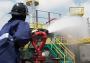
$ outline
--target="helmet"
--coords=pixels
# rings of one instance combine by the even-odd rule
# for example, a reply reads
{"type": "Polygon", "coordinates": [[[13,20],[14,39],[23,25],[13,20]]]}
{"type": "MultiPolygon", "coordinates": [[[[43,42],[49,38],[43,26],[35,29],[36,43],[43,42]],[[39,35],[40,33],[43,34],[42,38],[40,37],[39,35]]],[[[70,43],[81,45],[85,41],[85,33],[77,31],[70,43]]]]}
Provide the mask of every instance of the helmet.
{"type": "Polygon", "coordinates": [[[28,14],[28,10],[27,6],[22,3],[18,3],[14,5],[10,13],[10,14],[19,15],[27,15],[28,14]]]}

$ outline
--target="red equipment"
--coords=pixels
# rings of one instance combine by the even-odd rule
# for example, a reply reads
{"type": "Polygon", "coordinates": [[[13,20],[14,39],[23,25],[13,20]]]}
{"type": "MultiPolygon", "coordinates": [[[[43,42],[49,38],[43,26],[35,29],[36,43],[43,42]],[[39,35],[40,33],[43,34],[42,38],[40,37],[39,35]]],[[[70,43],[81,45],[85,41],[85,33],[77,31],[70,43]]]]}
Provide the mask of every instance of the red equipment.
{"type": "Polygon", "coordinates": [[[40,31],[36,31],[32,36],[32,44],[34,47],[36,51],[37,55],[37,56],[34,57],[34,63],[43,63],[45,61],[45,57],[43,56],[42,55],[42,50],[45,45],[47,37],[47,36],[46,32],[40,31]],[[39,46],[38,47],[38,42],[40,42],[39,46]]]}

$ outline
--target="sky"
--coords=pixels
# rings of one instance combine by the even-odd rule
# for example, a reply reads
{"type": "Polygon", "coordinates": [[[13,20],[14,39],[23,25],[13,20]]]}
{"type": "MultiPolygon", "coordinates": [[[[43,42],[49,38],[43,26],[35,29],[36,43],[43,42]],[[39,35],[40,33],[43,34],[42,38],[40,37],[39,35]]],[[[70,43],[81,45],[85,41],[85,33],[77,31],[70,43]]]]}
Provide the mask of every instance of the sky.
{"type": "MultiPolygon", "coordinates": [[[[37,9],[44,10],[44,11],[48,11],[60,13],[60,14],[65,15],[69,14],[69,7],[76,6],[84,6],[85,8],[85,16],[90,16],[89,12],[90,14],[89,10],[90,11],[89,5],[90,6],[89,2],[90,4],[90,0],[38,0],[39,2],[39,6],[37,6],[37,9]]],[[[0,0],[0,23],[4,23],[0,25],[4,26],[2,25],[6,23],[9,18],[10,20],[10,15],[8,14],[10,11],[13,5],[18,2],[24,2],[25,4],[25,0],[0,0]]]]}
{"type": "MultiPolygon", "coordinates": [[[[89,0],[38,0],[39,1],[39,6],[36,8],[41,10],[45,10],[45,11],[53,11],[53,12],[58,12],[62,14],[66,14],[68,12],[68,8],[72,6],[76,6],[80,4],[83,5],[84,3],[89,2],[90,3],[90,1],[89,0]]],[[[25,0],[0,0],[0,12],[2,12],[3,11],[5,13],[6,12],[6,13],[11,10],[10,10],[13,4],[15,4],[16,2],[25,2],[25,0]]],[[[1,13],[0,13],[1,14],[1,13]]],[[[1,16],[1,15],[0,16],[1,16]]]]}
{"type": "MultiPolygon", "coordinates": [[[[81,5],[83,5],[84,3],[85,6],[88,6],[90,2],[90,1],[88,0],[38,0],[39,2],[39,6],[37,6],[37,10],[38,9],[46,11],[49,11],[61,13],[62,15],[66,15],[68,12],[69,7],[81,5]],[[87,5],[86,5],[85,4],[87,2],[89,2],[87,5]]],[[[0,18],[2,15],[3,14],[4,14],[10,11],[14,3],[15,4],[17,2],[25,2],[25,0],[0,0],[0,15],[1,13],[0,18]]]]}

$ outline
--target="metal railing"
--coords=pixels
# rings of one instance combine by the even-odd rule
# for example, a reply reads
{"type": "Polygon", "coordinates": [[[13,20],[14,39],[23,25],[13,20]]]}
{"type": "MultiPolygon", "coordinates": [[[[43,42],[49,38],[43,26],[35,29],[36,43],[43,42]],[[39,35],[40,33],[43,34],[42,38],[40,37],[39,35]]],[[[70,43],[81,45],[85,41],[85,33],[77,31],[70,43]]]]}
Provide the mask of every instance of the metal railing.
{"type": "Polygon", "coordinates": [[[63,48],[66,53],[72,58],[74,63],[75,63],[75,54],[64,45],[64,42],[63,44],[60,40],[58,43],[58,45],[62,48],[63,48]]]}
{"type": "Polygon", "coordinates": [[[68,49],[64,43],[62,43],[60,40],[59,42],[53,42],[53,41],[50,41],[50,44],[56,48],[54,50],[58,52],[58,55],[63,55],[63,58],[64,58],[64,63],[66,63],[67,60],[66,59],[69,56],[72,59],[73,63],[77,63],[75,62],[75,54],[71,50],[68,49]],[[61,51],[60,48],[62,48],[64,50],[64,52],[61,51]],[[60,47],[57,46],[57,43],[60,47]],[[67,56],[67,55],[69,55],[67,56]]]}

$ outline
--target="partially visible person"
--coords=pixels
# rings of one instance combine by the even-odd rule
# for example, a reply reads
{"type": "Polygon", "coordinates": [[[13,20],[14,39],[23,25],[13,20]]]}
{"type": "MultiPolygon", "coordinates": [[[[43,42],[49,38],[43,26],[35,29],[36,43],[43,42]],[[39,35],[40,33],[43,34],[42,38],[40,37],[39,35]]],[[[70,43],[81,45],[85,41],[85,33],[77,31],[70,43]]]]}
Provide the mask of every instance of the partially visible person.
{"type": "Polygon", "coordinates": [[[25,23],[26,16],[28,15],[28,9],[25,4],[21,3],[18,3],[14,5],[10,13],[12,17],[8,22],[9,23],[6,23],[3,27],[0,32],[0,63],[19,63],[20,59],[20,55],[19,48],[25,46],[23,45],[27,44],[31,37],[31,33],[29,25],[26,21],[25,23]]]}

